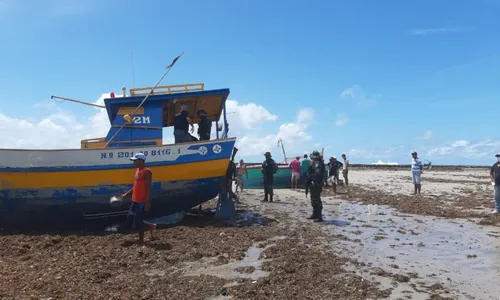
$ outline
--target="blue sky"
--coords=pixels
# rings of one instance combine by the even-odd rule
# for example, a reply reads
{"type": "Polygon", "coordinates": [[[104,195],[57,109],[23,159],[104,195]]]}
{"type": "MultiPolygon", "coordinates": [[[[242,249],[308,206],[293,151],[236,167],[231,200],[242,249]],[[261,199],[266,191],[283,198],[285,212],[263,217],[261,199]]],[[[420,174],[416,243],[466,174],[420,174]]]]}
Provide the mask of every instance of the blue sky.
{"type": "Polygon", "coordinates": [[[0,0],[0,72],[2,135],[1,147],[78,147],[80,138],[106,133],[109,124],[96,109],[68,103],[54,103],[49,96],[56,95],[94,102],[104,93],[119,92],[122,86],[132,87],[131,52],[134,60],[135,87],[154,85],[172,58],[182,52],[186,53],[163,83],[167,84],[204,82],[207,88],[230,88],[232,101],[228,108],[233,125],[230,133],[237,136],[243,157],[248,160],[262,160],[261,151],[270,150],[278,161],[283,157],[276,145],[277,138],[282,136],[288,156],[323,148],[328,156],[347,152],[353,163],[371,163],[380,160],[407,164],[410,151],[417,150],[421,158],[437,164],[491,164],[494,153],[500,152],[500,136],[495,124],[500,96],[500,18],[500,0],[417,1],[314,1],[314,5],[292,0],[250,1],[211,0],[155,1],[82,0],[77,2],[66,0],[0,0]]]}

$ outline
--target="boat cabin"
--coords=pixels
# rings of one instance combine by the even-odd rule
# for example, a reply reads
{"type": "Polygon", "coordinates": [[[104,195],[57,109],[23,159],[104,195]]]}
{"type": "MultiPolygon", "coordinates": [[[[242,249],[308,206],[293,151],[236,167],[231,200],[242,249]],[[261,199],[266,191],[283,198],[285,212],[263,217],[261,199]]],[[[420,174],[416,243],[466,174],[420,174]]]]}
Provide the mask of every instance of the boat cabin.
{"type": "Polygon", "coordinates": [[[111,97],[104,100],[111,127],[106,137],[81,140],[81,149],[90,149],[110,147],[129,147],[163,145],[163,128],[174,126],[174,116],[181,112],[181,105],[187,105],[190,119],[196,124],[200,122],[197,112],[202,109],[206,111],[212,122],[216,122],[216,128],[217,138],[219,138],[219,123],[222,116],[224,131],[221,137],[226,138],[228,130],[225,103],[230,93],[229,89],[204,90],[204,83],[188,84],[164,86],[157,86],[141,107],[136,109],[154,87],[147,87],[130,89],[127,97],[126,88],[122,88],[123,97],[115,97],[112,92],[111,97]]]}

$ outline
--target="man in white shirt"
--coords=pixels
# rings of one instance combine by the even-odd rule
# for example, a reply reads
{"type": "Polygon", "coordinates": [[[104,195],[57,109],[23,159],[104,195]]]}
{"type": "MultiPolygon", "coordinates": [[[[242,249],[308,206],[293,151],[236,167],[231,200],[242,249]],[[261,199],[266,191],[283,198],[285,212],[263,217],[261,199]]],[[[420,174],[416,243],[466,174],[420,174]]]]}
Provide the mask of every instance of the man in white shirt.
{"type": "Polygon", "coordinates": [[[421,177],[423,166],[417,155],[417,152],[413,152],[412,154],[411,152],[412,160],[411,166],[413,185],[414,183],[414,193],[416,196],[417,192],[419,195],[421,191],[421,177]]]}
{"type": "Polygon", "coordinates": [[[343,174],[345,185],[348,186],[348,173],[349,161],[346,156],[346,154],[342,154],[342,157],[344,161],[343,166],[343,174]]]}

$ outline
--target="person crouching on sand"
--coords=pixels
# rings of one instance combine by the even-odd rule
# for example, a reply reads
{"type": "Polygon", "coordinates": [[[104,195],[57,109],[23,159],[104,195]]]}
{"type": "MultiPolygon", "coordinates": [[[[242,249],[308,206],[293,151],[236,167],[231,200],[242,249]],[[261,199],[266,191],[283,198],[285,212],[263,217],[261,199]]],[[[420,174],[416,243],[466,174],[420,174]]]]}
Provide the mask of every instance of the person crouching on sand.
{"type": "Polygon", "coordinates": [[[411,166],[413,185],[414,183],[414,193],[416,196],[417,192],[419,195],[421,191],[421,177],[423,166],[421,162],[418,157],[417,152],[413,152],[412,154],[411,152],[412,160],[411,166]]]}
{"type": "Polygon", "coordinates": [[[133,229],[139,230],[139,243],[144,245],[144,236],[145,226],[150,230],[151,240],[155,239],[156,224],[148,222],[146,220],[151,210],[151,198],[152,176],[152,172],[145,165],[146,156],[142,153],[136,153],[131,159],[137,169],[134,178],[133,188],[123,194],[120,198],[124,198],[131,194],[132,194],[132,203],[129,212],[128,217],[132,224],[133,229]]]}

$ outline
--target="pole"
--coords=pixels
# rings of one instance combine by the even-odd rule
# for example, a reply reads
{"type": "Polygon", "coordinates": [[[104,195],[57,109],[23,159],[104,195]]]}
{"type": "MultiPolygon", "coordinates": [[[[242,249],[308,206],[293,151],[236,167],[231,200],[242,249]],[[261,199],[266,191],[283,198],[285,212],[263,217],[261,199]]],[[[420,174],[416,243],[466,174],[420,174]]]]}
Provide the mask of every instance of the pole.
{"type": "Polygon", "coordinates": [[[282,151],[284,156],[285,164],[289,163],[287,161],[287,159],[285,151],[283,142],[281,138],[279,138],[279,142],[281,143],[282,151]]]}
{"type": "Polygon", "coordinates": [[[105,108],[105,106],[99,105],[92,103],[87,102],[73,99],[63,97],[55,96],[51,96],[51,99],[59,99],[72,102],[78,103],[90,106],[92,106],[100,108],[105,108]]]}
{"type": "Polygon", "coordinates": [[[224,122],[224,131],[223,138],[228,138],[228,129],[229,131],[228,126],[227,120],[226,107],[226,103],[224,102],[223,112],[224,122]]]}
{"type": "MultiPolygon", "coordinates": [[[[150,91],[146,96],[141,102],[139,105],[130,116],[133,117],[133,116],[154,91],[156,88],[166,76],[170,71],[177,61],[184,53],[182,53],[182,54],[175,58],[172,62],[167,68],[167,70],[152,89],[150,91]]],[[[123,128],[127,123],[125,120],[122,125],[110,139],[105,145],[104,147],[105,149],[118,134],[123,128]]]]}

